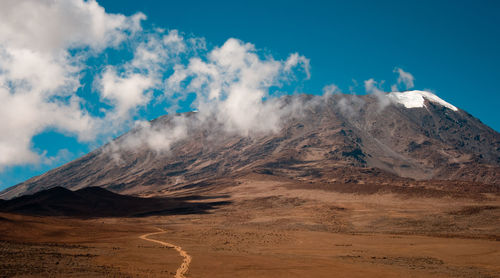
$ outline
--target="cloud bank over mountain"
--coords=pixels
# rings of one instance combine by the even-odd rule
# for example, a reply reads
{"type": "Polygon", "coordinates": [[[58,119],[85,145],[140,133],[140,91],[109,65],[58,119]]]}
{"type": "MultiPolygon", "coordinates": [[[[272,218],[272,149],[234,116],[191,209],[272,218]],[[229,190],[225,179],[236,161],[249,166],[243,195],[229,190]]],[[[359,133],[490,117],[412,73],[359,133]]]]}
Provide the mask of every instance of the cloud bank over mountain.
{"type": "MultiPolygon", "coordinates": [[[[74,136],[82,143],[101,143],[135,125],[138,136],[124,147],[134,147],[145,144],[158,152],[168,150],[171,144],[187,134],[185,120],[179,116],[171,130],[155,130],[147,120],[149,106],[161,107],[171,113],[191,100],[190,109],[197,111],[196,118],[200,125],[210,123],[226,132],[249,136],[253,133],[276,132],[283,119],[300,112],[301,104],[285,105],[276,97],[283,94],[283,87],[292,87],[311,77],[310,60],[296,52],[283,59],[277,59],[261,51],[252,43],[230,38],[220,46],[208,47],[204,38],[186,35],[179,31],[143,27],[146,16],[139,12],[132,15],[110,14],[95,1],[71,0],[66,1],[9,0],[0,2],[0,118],[0,169],[9,166],[43,163],[58,160],[33,147],[33,137],[47,130],[54,130],[68,136],[74,136]],[[111,60],[113,53],[121,58],[111,60]]],[[[366,92],[375,94],[379,99],[381,109],[391,103],[381,87],[383,83],[372,79],[365,81],[366,92]]],[[[404,85],[407,90],[415,85],[413,75],[397,67],[394,71],[399,75],[395,89],[404,85]]],[[[361,100],[353,104],[341,99],[338,105],[345,113],[352,113],[351,105],[360,105],[361,100]]],[[[325,97],[341,91],[333,84],[325,87],[325,97]]]]}

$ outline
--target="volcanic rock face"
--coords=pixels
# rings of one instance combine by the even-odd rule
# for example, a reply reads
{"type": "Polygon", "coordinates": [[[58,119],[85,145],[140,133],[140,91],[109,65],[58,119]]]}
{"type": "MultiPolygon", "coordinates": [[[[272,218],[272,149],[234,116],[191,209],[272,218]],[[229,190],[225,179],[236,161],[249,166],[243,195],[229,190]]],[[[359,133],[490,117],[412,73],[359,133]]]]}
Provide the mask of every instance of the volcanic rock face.
{"type": "Polygon", "coordinates": [[[176,117],[182,117],[187,125],[187,136],[174,142],[168,151],[155,151],[143,145],[116,148],[141,132],[140,128],[123,135],[110,144],[102,147],[74,161],[10,188],[0,194],[1,198],[7,199],[20,195],[58,186],[73,189],[95,186],[103,187],[119,193],[146,195],[156,195],[166,191],[207,185],[220,178],[229,178],[254,172],[316,182],[368,183],[403,183],[413,180],[448,180],[467,181],[498,186],[500,182],[500,134],[466,112],[427,94],[422,94],[416,91],[409,106],[405,102],[408,98],[389,94],[390,104],[384,107],[374,96],[335,95],[328,98],[302,95],[282,98],[283,105],[300,102],[299,108],[283,121],[281,129],[274,133],[242,135],[225,132],[206,122],[200,123],[195,113],[161,117],[151,122],[152,127],[170,130],[176,117]]]}

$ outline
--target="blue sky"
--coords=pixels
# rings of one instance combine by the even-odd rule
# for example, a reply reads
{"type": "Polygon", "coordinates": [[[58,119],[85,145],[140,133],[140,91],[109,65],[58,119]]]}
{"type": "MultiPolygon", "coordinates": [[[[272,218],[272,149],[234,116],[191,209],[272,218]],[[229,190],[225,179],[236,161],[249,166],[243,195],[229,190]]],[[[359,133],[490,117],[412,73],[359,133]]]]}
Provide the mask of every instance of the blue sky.
{"type": "MultiPolygon", "coordinates": [[[[121,100],[111,88],[105,96],[104,72],[111,66],[113,70],[108,71],[111,82],[120,76],[135,80],[137,88],[148,88],[150,80],[144,77],[154,70],[165,80],[173,71],[147,68],[129,70],[134,52],[140,42],[150,40],[147,34],[160,37],[156,28],[165,29],[164,34],[176,29],[186,43],[193,38],[187,53],[167,57],[158,64],[167,69],[171,60],[186,65],[189,59],[205,51],[200,57],[225,44],[229,38],[237,38],[242,43],[252,43],[256,49],[247,51],[257,53],[264,64],[269,61],[267,56],[284,63],[268,88],[315,94],[320,94],[324,86],[335,83],[343,92],[365,93],[363,82],[372,78],[383,83],[382,89],[388,91],[397,78],[394,69],[400,68],[414,76],[415,88],[431,90],[445,100],[470,113],[498,131],[500,123],[496,108],[500,103],[500,94],[497,83],[500,78],[500,53],[498,49],[500,42],[500,1],[161,1],[103,0],[74,17],[82,22],[100,12],[97,6],[104,7],[106,15],[123,14],[127,19],[112,18],[106,23],[110,26],[103,34],[80,30],[77,23],[71,33],[81,32],[83,36],[76,36],[70,41],[57,38],[12,38],[12,32],[0,31],[0,43],[12,57],[21,49],[27,49],[44,57],[54,53],[85,54],[81,60],[59,61],[57,65],[72,71],[67,65],[79,63],[81,69],[68,75],[68,81],[55,89],[62,92],[51,96],[49,102],[63,98],[61,114],[35,128],[27,127],[26,132],[14,132],[20,139],[29,141],[29,154],[24,146],[19,147],[21,159],[7,159],[0,173],[0,189],[7,187],[81,156],[127,129],[136,120],[151,119],[170,111],[189,111],[193,95],[180,100],[174,110],[169,101],[162,99],[145,103],[135,97],[134,113],[119,114],[118,103],[130,103],[130,99],[121,100]],[[64,108],[69,105],[72,94],[77,95],[83,112],[67,116],[72,122],[58,122],[61,117],[65,119],[64,108]],[[293,77],[282,81],[277,81],[285,71],[285,63],[294,52],[300,56],[293,77]],[[90,130],[81,124],[86,122],[85,115],[98,119],[106,119],[119,125],[102,124],[101,131],[90,130]],[[140,11],[148,18],[137,23],[132,17],[140,11]],[[194,45],[194,39],[205,42],[204,50],[194,45]],[[310,62],[310,79],[306,75],[305,58],[310,62]],[[76,75],[81,86],[70,87],[76,75]],[[34,49],[29,43],[46,46],[34,49]],[[117,132],[101,132],[115,127],[117,132]],[[93,138],[85,138],[92,132],[96,133],[93,138]],[[121,40],[123,34],[131,38],[121,40]],[[135,30],[140,23],[141,31],[135,30]]],[[[72,18],[63,17],[52,25],[38,24],[52,34],[56,30],[63,29],[72,18]]],[[[41,8],[35,5],[23,7],[8,2],[0,9],[9,12],[32,8],[35,12],[41,8]]],[[[155,99],[165,87],[143,90],[155,99]]],[[[53,13],[75,9],[81,6],[63,6],[53,13]]],[[[26,33],[25,27],[11,24],[11,29],[26,33]]],[[[9,64],[0,62],[0,75],[9,64]]],[[[33,83],[31,87],[40,86],[40,91],[53,89],[33,83]]],[[[40,77],[36,76],[27,82],[40,82],[40,77]]],[[[12,85],[12,93],[22,85],[12,85]]],[[[7,125],[0,131],[13,130],[7,125]]]]}

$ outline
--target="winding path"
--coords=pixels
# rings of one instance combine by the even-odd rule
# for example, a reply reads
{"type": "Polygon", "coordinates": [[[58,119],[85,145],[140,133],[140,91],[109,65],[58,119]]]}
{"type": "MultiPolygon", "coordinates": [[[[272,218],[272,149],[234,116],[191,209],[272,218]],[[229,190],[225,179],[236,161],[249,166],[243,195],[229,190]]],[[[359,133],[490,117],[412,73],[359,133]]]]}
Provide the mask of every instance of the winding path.
{"type": "Polygon", "coordinates": [[[159,232],[150,233],[139,236],[139,238],[148,241],[160,244],[167,247],[172,248],[173,248],[180,253],[180,254],[183,258],[183,262],[177,270],[176,273],[176,278],[185,278],[185,274],[187,273],[189,269],[189,265],[192,259],[192,257],[185,251],[179,246],[166,242],[158,240],[148,238],[149,236],[166,233],[166,231],[162,229],[158,228],[159,232]]]}

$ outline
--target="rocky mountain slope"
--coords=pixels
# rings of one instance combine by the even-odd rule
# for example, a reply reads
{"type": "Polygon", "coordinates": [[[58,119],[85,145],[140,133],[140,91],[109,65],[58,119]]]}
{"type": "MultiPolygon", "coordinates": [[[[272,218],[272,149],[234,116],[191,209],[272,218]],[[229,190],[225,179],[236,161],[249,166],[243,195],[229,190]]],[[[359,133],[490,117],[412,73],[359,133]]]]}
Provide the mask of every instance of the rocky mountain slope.
{"type": "Polygon", "coordinates": [[[151,127],[160,127],[168,133],[176,118],[183,117],[188,126],[188,136],[173,143],[168,151],[159,152],[142,145],[132,148],[116,148],[141,132],[139,127],[104,146],[74,161],[0,192],[0,198],[8,199],[20,195],[58,186],[74,190],[92,186],[99,186],[122,194],[160,195],[168,191],[204,186],[216,183],[217,179],[234,177],[254,172],[314,182],[347,183],[409,184],[415,181],[430,180],[464,181],[497,187],[500,183],[500,134],[482,123],[471,115],[427,92],[412,91],[401,93],[391,93],[381,97],[372,96],[335,95],[328,98],[304,95],[282,98],[283,105],[294,105],[299,108],[283,121],[280,131],[274,132],[244,136],[221,131],[206,121],[200,124],[195,113],[161,117],[151,122],[151,127]]]}

